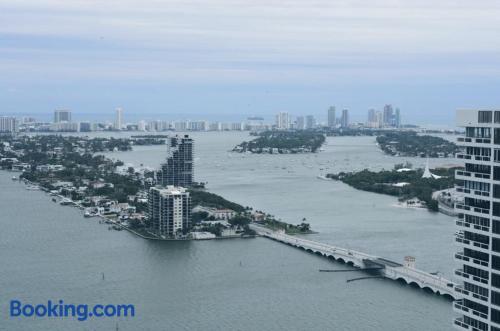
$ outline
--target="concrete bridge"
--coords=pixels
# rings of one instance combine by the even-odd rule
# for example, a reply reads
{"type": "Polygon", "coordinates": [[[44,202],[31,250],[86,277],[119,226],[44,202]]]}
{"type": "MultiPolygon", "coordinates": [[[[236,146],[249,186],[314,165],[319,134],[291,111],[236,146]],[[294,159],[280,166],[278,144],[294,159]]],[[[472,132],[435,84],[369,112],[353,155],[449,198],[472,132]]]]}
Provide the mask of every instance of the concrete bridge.
{"type": "Polygon", "coordinates": [[[312,253],[350,265],[356,268],[365,269],[371,272],[375,270],[378,275],[394,280],[403,282],[432,292],[439,295],[447,296],[453,299],[458,299],[454,289],[456,284],[440,276],[426,272],[395,262],[376,256],[367,254],[353,250],[342,248],[327,244],[316,242],[293,236],[287,235],[283,232],[273,231],[263,227],[253,225],[252,228],[260,235],[288,245],[296,247],[312,253]]]}

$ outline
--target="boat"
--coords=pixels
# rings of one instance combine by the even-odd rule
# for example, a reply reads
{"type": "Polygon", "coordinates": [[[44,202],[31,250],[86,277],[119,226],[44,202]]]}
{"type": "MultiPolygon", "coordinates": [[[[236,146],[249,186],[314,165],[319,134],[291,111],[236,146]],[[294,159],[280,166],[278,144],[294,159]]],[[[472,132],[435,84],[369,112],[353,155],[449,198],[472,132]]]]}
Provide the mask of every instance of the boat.
{"type": "Polygon", "coordinates": [[[52,198],[53,203],[54,202],[57,202],[57,199],[56,198],[52,198]]]}
{"type": "Polygon", "coordinates": [[[41,189],[37,186],[33,185],[30,185],[26,186],[26,189],[29,190],[37,190],[41,189]]]}
{"type": "Polygon", "coordinates": [[[61,200],[60,204],[63,205],[69,205],[73,204],[73,201],[71,199],[65,198],[61,200]]]}
{"type": "Polygon", "coordinates": [[[12,179],[14,181],[16,181],[18,178],[15,176],[13,176],[12,179]]]}

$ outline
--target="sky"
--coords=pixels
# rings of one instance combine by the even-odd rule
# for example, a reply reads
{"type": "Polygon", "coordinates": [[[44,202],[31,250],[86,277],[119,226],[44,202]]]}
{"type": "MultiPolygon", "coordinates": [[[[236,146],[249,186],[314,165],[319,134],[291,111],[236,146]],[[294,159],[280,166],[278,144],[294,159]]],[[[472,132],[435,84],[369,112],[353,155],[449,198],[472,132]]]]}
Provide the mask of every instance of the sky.
{"type": "Polygon", "coordinates": [[[341,0],[183,0],[82,0],[0,0],[0,114],[48,114],[57,108],[70,108],[76,116],[113,116],[115,107],[123,107],[125,115],[166,118],[243,118],[250,115],[261,115],[270,121],[278,111],[287,111],[295,115],[313,115],[324,121],[329,106],[349,109],[353,120],[364,121],[369,108],[381,109],[388,103],[400,108],[404,123],[453,125],[456,108],[500,108],[500,1],[400,0],[345,1],[341,0]]]}

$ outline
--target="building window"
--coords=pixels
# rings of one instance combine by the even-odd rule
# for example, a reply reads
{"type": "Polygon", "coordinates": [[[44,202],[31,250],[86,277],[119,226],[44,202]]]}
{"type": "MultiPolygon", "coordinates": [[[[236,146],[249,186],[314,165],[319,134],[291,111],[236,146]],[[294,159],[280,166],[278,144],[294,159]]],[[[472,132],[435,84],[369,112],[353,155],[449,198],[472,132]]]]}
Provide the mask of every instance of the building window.
{"type": "Polygon", "coordinates": [[[499,128],[495,128],[494,131],[494,144],[500,144],[500,130],[499,128]]]}
{"type": "Polygon", "coordinates": [[[496,323],[500,324],[500,311],[495,309],[491,308],[491,320],[496,323]]]}
{"type": "Polygon", "coordinates": [[[496,270],[500,270],[500,257],[495,255],[492,255],[492,268],[496,270]]]}
{"type": "MultiPolygon", "coordinates": [[[[489,175],[491,172],[491,166],[485,165],[474,164],[470,163],[466,163],[465,166],[465,170],[469,172],[474,172],[478,173],[487,174],[489,175]]],[[[500,158],[500,149],[499,151],[499,160],[500,158]]]]}
{"type": "Polygon", "coordinates": [[[494,114],[494,122],[496,123],[500,123],[500,111],[495,111],[494,114]]]}
{"type": "Polygon", "coordinates": [[[496,305],[499,306],[500,306],[500,293],[495,291],[491,291],[491,302],[496,305]]]}
{"type": "Polygon", "coordinates": [[[492,121],[492,111],[479,111],[478,114],[478,122],[481,123],[491,123],[492,121]]]}
{"type": "Polygon", "coordinates": [[[498,274],[492,273],[491,276],[492,276],[491,281],[492,279],[492,283],[491,285],[495,287],[500,289],[500,275],[498,274]]]}
{"type": "Polygon", "coordinates": [[[493,202],[493,216],[495,216],[500,217],[500,203],[496,202],[493,202]]]}

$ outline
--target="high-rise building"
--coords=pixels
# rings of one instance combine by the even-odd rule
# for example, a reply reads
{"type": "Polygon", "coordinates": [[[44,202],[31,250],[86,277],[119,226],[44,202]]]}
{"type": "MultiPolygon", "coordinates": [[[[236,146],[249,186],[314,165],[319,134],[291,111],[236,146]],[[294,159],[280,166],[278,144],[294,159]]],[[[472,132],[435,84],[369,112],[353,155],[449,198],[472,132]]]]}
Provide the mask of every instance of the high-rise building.
{"type": "Polygon", "coordinates": [[[287,130],[290,129],[291,122],[291,118],[289,113],[287,112],[279,112],[276,116],[276,125],[277,129],[283,130],[287,130]]]}
{"type": "Polygon", "coordinates": [[[457,182],[456,193],[463,198],[463,202],[456,203],[455,209],[458,213],[458,218],[456,222],[458,229],[455,240],[459,247],[459,251],[454,256],[460,267],[453,272],[461,282],[455,289],[459,298],[453,303],[454,311],[460,315],[454,321],[454,326],[460,330],[500,331],[500,148],[496,148],[500,142],[500,111],[482,110],[458,110],[457,115],[457,126],[465,128],[465,137],[458,138],[458,143],[464,150],[457,155],[457,159],[464,162],[464,169],[456,171],[455,176],[457,182]]]}
{"type": "Polygon", "coordinates": [[[187,134],[182,137],[175,135],[177,136],[167,138],[167,160],[161,165],[161,169],[158,173],[157,178],[159,184],[163,186],[175,186],[188,187],[192,186],[194,178],[193,153],[193,141],[187,134]]]}
{"type": "Polygon", "coordinates": [[[295,129],[300,130],[304,130],[306,128],[306,124],[304,116],[299,116],[296,118],[295,125],[295,129]]]}
{"type": "Polygon", "coordinates": [[[376,113],[375,109],[370,109],[369,108],[368,113],[367,123],[371,123],[376,122],[376,113]]]}
{"type": "Polygon", "coordinates": [[[54,123],[69,122],[71,122],[71,111],[69,110],[55,110],[54,113],[54,123]]]}
{"type": "Polygon", "coordinates": [[[333,106],[331,106],[328,110],[328,127],[330,128],[334,128],[336,125],[336,108],[333,106]]]}
{"type": "Polygon", "coordinates": [[[18,128],[17,121],[15,117],[11,117],[4,116],[0,117],[0,132],[5,133],[11,133],[16,132],[18,128]]]}
{"type": "Polygon", "coordinates": [[[89,122],[80,122],[79,125],[79,131],[82,132],[88,132],[92,131],[91,123],[89,122]]]}
{"type": "Polygon", "coordinates": [[[341,122],[341,124],[340,122],[342,128],[347,128],[349,125],[349,113],[348,109],[343,109],[342,111],[341,122]]]}
{"type": "Polygon", "coordinates": [[[401,126],[401,120],[400,109],[398,108],[395,109],[394,122],[394,126],[399,127],[401,126]]]}
{"type": "Polygon", "coordinates": [[[122,108],[116,108],[115,126],[114,124],[115,131],[116,130],[121,130],[123,127],[123,112],[122,108]]]}
{"type": "Polygon", "coordinates": [[[187,232],[191,225],[191,200],[189,192],[184,188],[180,187],[168,186],[166,188],[158,187],[151,187],[148,196],[148,215],[152,230],[162,237],[173,237],[179,234],[187,232]]]}
{"type": "Polygon", "coordinates": [[[316,127],[316,120],[314,116],[313,115],[310,115],[306,116],[306,129],[312,129],[316,127]]]}
{"type": "Polygon", "coordinates": [[[387,103],[384,107],[383,116],[383,122],[384,126],[393,126],[394,117],[392,105],[388,104],[387,103]]]}

